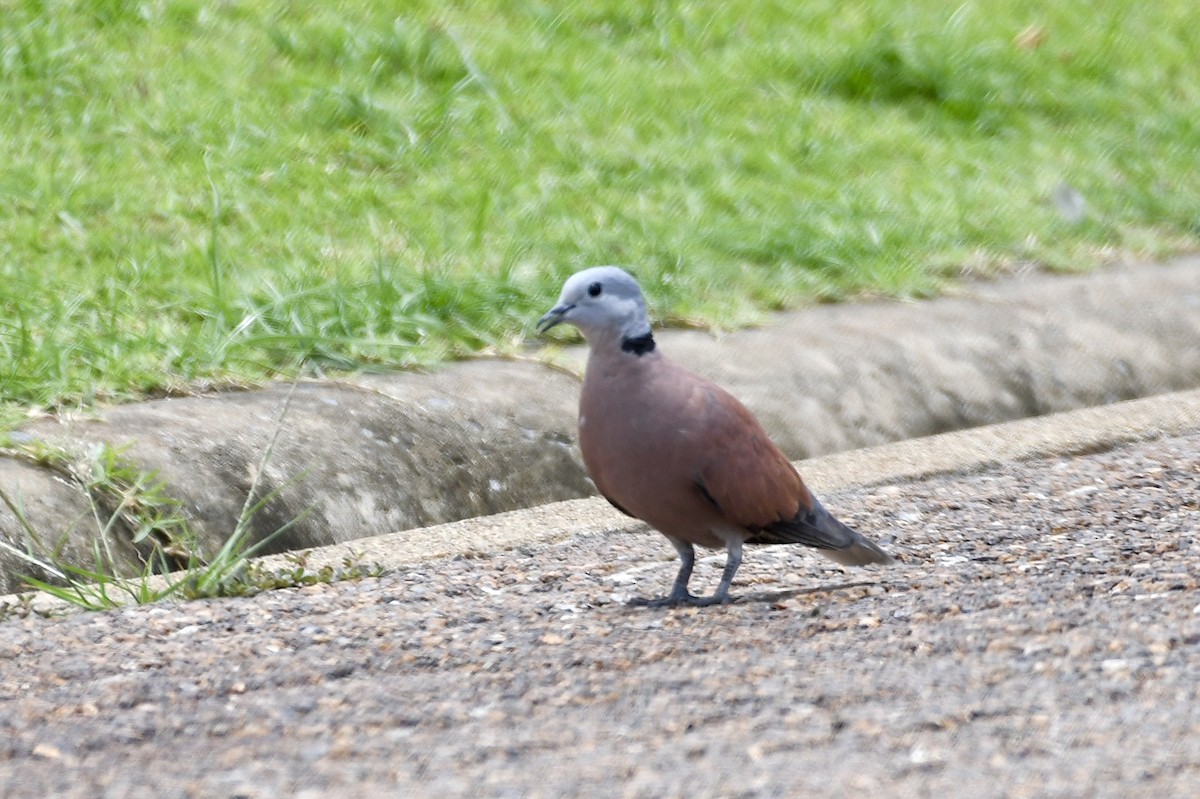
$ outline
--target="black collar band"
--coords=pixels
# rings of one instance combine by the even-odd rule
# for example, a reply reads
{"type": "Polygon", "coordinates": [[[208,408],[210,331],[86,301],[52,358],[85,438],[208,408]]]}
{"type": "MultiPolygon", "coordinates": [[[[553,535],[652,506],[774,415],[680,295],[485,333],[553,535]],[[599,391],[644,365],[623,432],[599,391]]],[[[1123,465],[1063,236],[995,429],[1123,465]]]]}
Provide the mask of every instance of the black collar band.
{"type": "Polygon", "coordinates": [[[622,339],[621,350],[627,352],[631,352],[638,356],[641,356],[654,350],[656,345],[651,333],[649,332],[641,336],[622,339]]]}

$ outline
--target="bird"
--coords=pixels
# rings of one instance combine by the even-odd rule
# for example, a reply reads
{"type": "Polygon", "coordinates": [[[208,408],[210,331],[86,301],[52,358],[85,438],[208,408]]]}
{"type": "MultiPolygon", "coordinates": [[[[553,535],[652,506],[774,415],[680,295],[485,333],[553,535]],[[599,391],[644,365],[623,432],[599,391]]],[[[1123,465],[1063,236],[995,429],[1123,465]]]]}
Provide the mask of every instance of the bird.
{"type": "Polygon", "coordinates": [[[894,559],[873,542],[834,518],[811,493],[795,468],[744,404],[717,384],[682,367],[665,357],[655,342],[642,290],[631,274],[616,266],[595,266],[575,273],[566,280],[556,304],[537,321],[536,330],[543,334],[563,322],[577,327],[587,343],[588,355],[579,401],[578,440],[585,467],[598,491],[622,513],[641,520],[664,535],[676,549],[681,564],[669,594],[660,598],[635,598],[630,604],[661,607],[714,605],[731,602],[730,588],[742,561],[744,545],[805,545],[844,565],[888,564],[894,559]],[[694,596],[688,589],[695,561],[695,546],[726,550],[726,559],[719,585],[711,596],[694,596]]]}

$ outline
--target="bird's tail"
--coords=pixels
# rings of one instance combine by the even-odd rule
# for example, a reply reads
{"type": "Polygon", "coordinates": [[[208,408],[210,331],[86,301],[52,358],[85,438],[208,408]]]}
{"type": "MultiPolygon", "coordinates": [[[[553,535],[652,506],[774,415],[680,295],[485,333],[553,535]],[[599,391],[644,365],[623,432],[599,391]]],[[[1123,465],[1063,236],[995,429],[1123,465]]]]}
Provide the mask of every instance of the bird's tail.
{"type": "Polygon", "coordinates": [[[860,566],[872,564],[890,564],[895,560],[873,542],[847,527],[853,535],[855,540],[848,546],[840,549],[821,549],[819,553],[840,564],[850,566],[860,566]]]}
{"type": "Polygon", "coordinates": [[[890,564],[895,560],[875,543],[841,522],[831,514],[814,498],[814,508],[821,524],[836,526],[846,541],[846,545],[834,548],[820,550],[823,555],[843,565],[858,566],[873,564],[890,564]]]}
{"type": "Polygon", "coordinates": [[[811,510],[801,512],[794,519],[773,524],[757,533],[748,543],[782,544],[800,544],[816,548],[823,555],[843,565],[854,566],[892,563],[894,559],[873,542],[838,520],[813,497],[811,510]]]}

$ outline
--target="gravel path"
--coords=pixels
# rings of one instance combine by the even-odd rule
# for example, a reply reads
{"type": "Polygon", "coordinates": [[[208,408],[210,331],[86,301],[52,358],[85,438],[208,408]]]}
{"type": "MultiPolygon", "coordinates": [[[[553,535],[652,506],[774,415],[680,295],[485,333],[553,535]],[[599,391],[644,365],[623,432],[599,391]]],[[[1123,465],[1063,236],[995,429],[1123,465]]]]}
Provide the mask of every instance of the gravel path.
{"type": "MultiPolygon", "coordinates": [[[[626,607],[629,596],[666,592],[677,567],[665,539],[645,531],[585,536],[487,558],[445,560],[375,579],[228,600],[0,622],[0,792],[9,797],[538,796],[796,796],[800,795],[1071,796],[1185,796],[1200,786],[1200,542],[1200,433],[1085,455],[825,496],[825,504],[849,522],[892,543],[905,562],[889,569],[845,571],[801,550],[750,548],[729,607],[664,611],[626,607]]],[[[694,587],[711,591],[723,558],[702,559],[694,587]]]]}

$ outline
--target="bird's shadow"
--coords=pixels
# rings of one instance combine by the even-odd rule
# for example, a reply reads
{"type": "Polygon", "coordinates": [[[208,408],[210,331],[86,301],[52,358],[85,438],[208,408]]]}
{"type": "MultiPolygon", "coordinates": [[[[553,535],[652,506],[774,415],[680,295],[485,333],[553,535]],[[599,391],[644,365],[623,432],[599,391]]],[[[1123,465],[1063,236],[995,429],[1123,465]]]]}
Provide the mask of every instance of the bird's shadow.
{"type": "Polygon", "coordinates": [[[864,580],[836,584],[756,593],[746,593],[735,595],[729,604],[773,603],[797,597],[870,586],[877,585],[878,581],[864,580]]]}
{"type": "MultiPolygon", "coordinates": [[[[765,603],[773,604],[789,599],[804,596],[827,593],[842,590],[879,585],[879,580],[862,580],[849,582],[775,591],[752,593],[744,593],[733,595],[725,605],[747,605],[765,603]]],[[[648,606],[643,599],[639,602],[636,598],[624,604],[627,608],[634,609],[671,609],[672,606],[648,606]]],[[[687,605],[678,605],[677,607],[690,607],[687,605]]]]}

